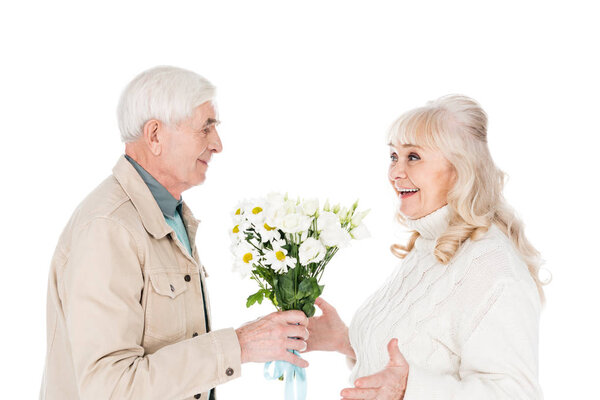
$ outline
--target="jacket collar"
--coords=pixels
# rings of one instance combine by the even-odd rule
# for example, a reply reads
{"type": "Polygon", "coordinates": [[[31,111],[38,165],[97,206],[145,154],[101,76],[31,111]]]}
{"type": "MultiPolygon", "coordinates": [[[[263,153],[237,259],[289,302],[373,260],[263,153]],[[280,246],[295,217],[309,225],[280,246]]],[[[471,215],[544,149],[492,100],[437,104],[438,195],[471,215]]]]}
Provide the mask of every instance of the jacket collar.
{"type": "MultiPolygon", "coordinates": [[[[138,212],[145,228],[153,237],[158,239],[163,237],[170,233],[172,229],[165,221],[163,213],[147,185],[131,163],[123,155],[119,159],[113,169],[113,174],[131,201],[138,212]]],[[[198,224],[199,221],[195,219],[191,211],[183,201],[182,206],[182,218],[187,229],[190,243],[194,242],[198,224]]]]}
{"type": "Polygon", "coordinates": [[[164,215],[172,219],[175,215],[183,201],[181,198],[178,200],[174,198],[168,190],[132,158],[125,154],[125,157],[133,166],[140,175],[150,190],[159,207],[164,215]]]}

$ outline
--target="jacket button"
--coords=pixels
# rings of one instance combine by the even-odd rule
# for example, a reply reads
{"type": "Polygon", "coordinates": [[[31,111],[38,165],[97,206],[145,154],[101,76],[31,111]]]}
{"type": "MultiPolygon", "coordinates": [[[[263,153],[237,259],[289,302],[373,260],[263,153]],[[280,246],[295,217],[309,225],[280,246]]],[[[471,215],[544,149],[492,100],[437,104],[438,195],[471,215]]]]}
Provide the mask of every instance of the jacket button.
{"type": "Polygon", "coordinates": [[[191,279],[190,275],[186,275],[185,274],[184,279],[186,282],[190,282],[191,279]]]}
{"type": "Polygon", "coordinates": [[[197,394],[195,395],[194,396],[195,399],[200,399],[201,395],[202,394],[197,394]]]}
{"type": "Polygon", "coordinates": [[[199,336],[198,335],[198,333],[196,332],[194,332],[192,336],[193,337],[199,336]]]}
{"type": "Polygon", "coordinates": [[[234,374],[234,370],[231,368],[227,368],[225,372],[227,376],[232,376],[234,374]]]}

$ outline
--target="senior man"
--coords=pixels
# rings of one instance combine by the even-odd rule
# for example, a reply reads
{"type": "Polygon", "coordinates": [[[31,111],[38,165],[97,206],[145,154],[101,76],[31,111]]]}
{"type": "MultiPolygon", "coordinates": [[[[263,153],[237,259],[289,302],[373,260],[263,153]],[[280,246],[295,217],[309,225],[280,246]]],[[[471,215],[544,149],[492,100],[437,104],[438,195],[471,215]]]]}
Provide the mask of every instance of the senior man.
{"type": "Polygon", "coordinates": [[[173,67],[158,67],[139,74],[124,90],[118,108],[119,125],[126,155],[120,157],[111,175],[96,188],[77,208],[60,237],[52,262],[49,280],[47,312],[47,353],[41,398],[50,400],[95,399],[215,399],[214,387],[240,376],[242,363],[286,360],[304,368],[309,364],[286,349],[304,350],[308,335],[306,318],[302,312],[292,311],[274,313],[235,329],[212,330],[204,267],[199,260],[194,240],[198,223],[181,197],[182,192],[203,182],[211,157],[223,149],[216,127],[218,122],[213,102],[215,89],[210,82],[193,72],[173,67]]]}

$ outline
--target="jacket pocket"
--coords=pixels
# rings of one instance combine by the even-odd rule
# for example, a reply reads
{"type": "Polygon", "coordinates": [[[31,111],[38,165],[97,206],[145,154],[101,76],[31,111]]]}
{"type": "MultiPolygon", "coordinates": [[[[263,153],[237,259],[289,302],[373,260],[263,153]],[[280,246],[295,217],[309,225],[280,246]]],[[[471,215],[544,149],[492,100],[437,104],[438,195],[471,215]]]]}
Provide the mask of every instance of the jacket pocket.
{"type": "Polygon", "coordinates": [[[150,282],[146,308],[146,325],[145,334],[159,340],[168,341],[172,341],[179,338],[185,334],[186,326],[185,298],[182,294],[189,288],[184,279],[186,273],[169,271],[148,272],[150,282]]]}

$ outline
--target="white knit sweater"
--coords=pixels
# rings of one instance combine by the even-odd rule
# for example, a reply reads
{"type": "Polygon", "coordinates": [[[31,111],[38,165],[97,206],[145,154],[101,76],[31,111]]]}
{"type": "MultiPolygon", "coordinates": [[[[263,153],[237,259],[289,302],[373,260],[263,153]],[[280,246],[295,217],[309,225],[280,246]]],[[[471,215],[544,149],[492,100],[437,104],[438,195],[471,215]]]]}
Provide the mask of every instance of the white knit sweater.
{"type": "Polygon", "coordinates": [[[410,365],[405,400],[461,399],[542,399],[542,394],[538,382],[538,328],[541,305],[535,284],[521,258],[509,239],[494,225],[480,240],[464,242],[448,265],[442,265],[434,258],[433,251],[437,239],[448,227],[449,210],[446,206],[420,219],[407,221],[409,228],[420,233],[414,248],[380,288],[357,311],[350,326],[350,340],[357,357],[350,380],[380,371],[388,364],[387,344],[391,338],[398,338],[400,350],[410,365]]]}

